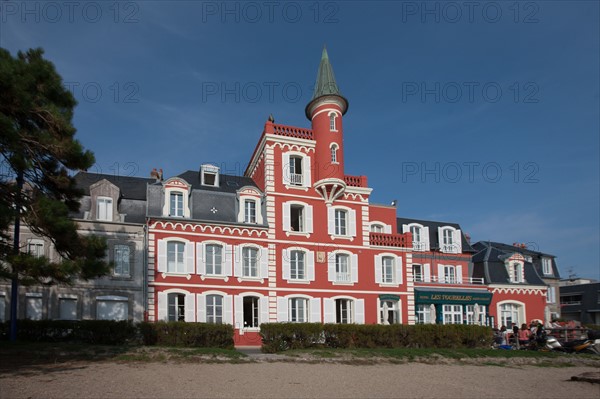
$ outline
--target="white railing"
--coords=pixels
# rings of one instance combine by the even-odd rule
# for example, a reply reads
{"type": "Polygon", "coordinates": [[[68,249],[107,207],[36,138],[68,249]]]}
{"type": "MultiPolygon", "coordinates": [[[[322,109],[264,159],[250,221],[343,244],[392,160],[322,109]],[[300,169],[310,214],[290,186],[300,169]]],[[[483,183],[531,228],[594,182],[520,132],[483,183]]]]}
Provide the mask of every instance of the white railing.
{"type": "Polygon", "coordinates": [[[300,185],[300,187],[303,183],[303,175],[301,174],[291,173],[290,176],[290,184],[295,185],[300,185]]]}
{"type": "Polygon", "coordinates": [[[413,241],[413,250],[418,251],[425,251],[426,249],[426,242],[420,241],[413,241]]]}
{"type": "Polygon", "coordinates": [[[346,283],[351,281],[350,277],[350,273],[345,273],[337,272],[336,275],[336,282],[341,282],[346,283]]]}
{"type": "Polygon", "coordinates": [[[457,244],[441,244],[441,251],[447,253],[459,253],[459,248],[457,244]]]}
{"type": "Polygon", "coordinates": [[[421,275],[414,275],[413,278],[413,282],[435,283],[448,284],[467,284],[484,285],[484,278],[473,278],[471,277],[462,279],[462,282],[458,282],[458,279],[454,278],[447,278],[443,277],[431,276],[426,277],[421,275]]]}

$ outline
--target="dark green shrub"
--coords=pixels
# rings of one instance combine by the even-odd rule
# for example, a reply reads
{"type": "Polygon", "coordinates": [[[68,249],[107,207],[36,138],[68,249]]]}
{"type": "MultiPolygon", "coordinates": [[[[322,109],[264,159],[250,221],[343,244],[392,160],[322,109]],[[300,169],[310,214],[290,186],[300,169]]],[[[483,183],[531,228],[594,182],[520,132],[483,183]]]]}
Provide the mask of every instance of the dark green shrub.
{"type": "MultiPolygon", "coordinates": [[[[18,320],[17,338],[20,340],[34,342],[77,342],[93,344],[119,345],[136,341],[138,336],[137,327],[130,321],[86,320],[77,321],[65,320],[18,320]]],[[[9,322],[5,322],[1,328],[3,333],[8,334],[9,322]]]]}
{"type": "Polygon", "coordinates": [[[226,324],[192,323],[180,322],[158,322],[154,323],[140,323],[139,328],[143,343],[147,345],[181,346],[194,347],[233,348],[233,326],[226,324]]]}
{"type": "Polygon", "coordinates": [[[300,349],[324,346],[325,342],[323,332],[323,324],[319,323],[263,323],[261,326],[261,335],[263,343],[262,348],[262,352],[273,353],[291,349],[300,349]]]}

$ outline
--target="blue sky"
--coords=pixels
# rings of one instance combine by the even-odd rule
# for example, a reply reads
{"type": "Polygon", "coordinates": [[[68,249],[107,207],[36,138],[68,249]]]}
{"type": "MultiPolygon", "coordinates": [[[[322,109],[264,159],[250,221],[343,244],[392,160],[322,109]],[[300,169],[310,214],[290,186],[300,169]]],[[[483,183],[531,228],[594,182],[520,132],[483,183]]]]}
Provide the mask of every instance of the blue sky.
{"type": "Polygon", "coordinates": [[[583,277],[600,278],[600,250],[599,1],[502,1],[450,2],[428,1],[268,2],[175,1],[17,2],[0,0],[0,45],[12,52],[42,46],[79,101],[74,120],[80,141],[96,154],[97,164],[91,171],[124,175],[148,176],[151,168],[163,168],[168,177],[208,162],[218,163],[226,174],[243,173],[269,113],[280,123],[310,128],[303,109],[310,99],[323,45],[327,45],[339,87],[351,104],[344,120],[346,174],[369,176],[373,202],[386,203],[398,199],[398,216],[457,222],[475,240],[527,243],[531,248],[556,255],[563,277],[571,272],[583,277]]]}

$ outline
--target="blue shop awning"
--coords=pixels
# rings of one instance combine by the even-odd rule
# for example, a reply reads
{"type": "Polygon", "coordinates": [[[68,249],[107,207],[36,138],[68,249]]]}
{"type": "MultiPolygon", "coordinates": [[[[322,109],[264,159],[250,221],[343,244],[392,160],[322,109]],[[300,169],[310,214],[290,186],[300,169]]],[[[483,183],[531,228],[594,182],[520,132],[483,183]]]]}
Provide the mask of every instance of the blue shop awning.
{"type": "Polygon", "coordinates": [[[461,290],[456,290],[436,288],[415,288],[415,304],[453,304],[470,305],[477,304],[486,306],[490,304],[492,297],[492,293],[482,290],[472,290],[467,289],[461,290]]]}

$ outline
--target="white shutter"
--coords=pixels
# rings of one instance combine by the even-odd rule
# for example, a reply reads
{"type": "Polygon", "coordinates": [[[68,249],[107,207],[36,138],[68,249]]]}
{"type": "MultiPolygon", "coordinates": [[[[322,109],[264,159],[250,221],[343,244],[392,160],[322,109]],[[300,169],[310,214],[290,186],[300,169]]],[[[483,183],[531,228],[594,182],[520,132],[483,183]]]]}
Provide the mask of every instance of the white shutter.
{"type": "Polygon", "coordinates": [[[168,297],[166,293],[164,292],[158,292],[157,296],[157,300],[158,302],[155,307],[157,307],[158,319],[160,321],[167,321],[168,319],[168,297]]]}
{"type": "Polygon", "coordinates": [[[283,297],[278,297],[277,300],[278,322],[287,322],[288,320],[288,302],[287,298],[283,297]]]}
{"type": "Polygon", "coordinates": [[[241,248],[238,244],[234,248],[234,261],[233,259],[234,267],[234,276],[238,277],[242,277],[242,261],[241,257],[242,253],[241,248]]]}
{"type": "Polygon", "coordinates": [[[233,246],[228,244],[224,245],[223,249],[224,253],[224,257],[222,257],[223,263],[222,271],[224,276],[232,276],[232,264],[233,246]]]}
{"type": "Polygon", "coordinates": [[[440,264],[438,264],[438,282],[442,283],[445,282],[444,271],[444,265],[440,264]]]}
{"type": "Polygon", "coordinates": [[[283,184],[290,184],[290,170],[289,172],[290,164],[290,157],[288,153],[284,153],[282,156],[283,169],[282,170],[283,184]]]}
{"type": "Polygon", "coordinates": [[[304,219],[305,225],[305,231],[308,233],[313,233],[313,209],[311,205],[306,205],[304,208],[304,213],[305,221],[304,219]]]}
{"type": "Polygon", "coordinates": [[[260,315],[259,323],[261,324],[270,322],[269,321],[269,298],[266,296],[264,296],[259,299],[260,315]]]}
{"type": "Polygon", "coordinates": [[[283,230],[286,231],[291,231],[291,217],[290,213],[291,213],[290,209],[290,205],[287,201],[282,204],[283,208],[283,230]]]}
{"type": "Polygon", "coordinates": [[[327,258],[328,266],[328,281],[333,282],[337,281],[336,280],[336,274],[335,276],[336,268],[336,258],[335,253],[331,252],[329,253],[328,254],[328,260],[327,258]]]}
{"type": "Polygon", "coordinates": [[[323,323],[335,323],[335,302],[333,299],[329,298],[324,298],[323,301],[323,323]]]}
{"type": "Polygon", "coordinates": [[[203,294],[197,294],[197,310],[196,308],[197,316],[197,321],[200,322],[206,322],[206,296],[203,294]]]}
{"type": "Polygon", "coordinates": [[[350,257],[351,263],[351,282],[353,283],[357,283],[358,281],[358,255],[353,253],[350,257]]]}
{"type": "Polygon", "coordinates": [[[290,264],[291,262],[290,257],[291,255],[289,249],[285,248],[287,249],[283,249],[282,254],[282,278],[285,280],[290,280],[290,264]]]}
{"type": "Polygon", "coordinates": [[[461,230],[458,229],[453,231],[453,243],[455,244],[456,250],[459,253],[463,252],[462,251],[462,237],[461,230]]]}
{"type": "Polygon", "coordinates": [[[158,257],[157,255],[158,263],[157,268],[158,272],[166,272],[167,270],[167,242],[164,240],[158,240],[158,257]]]}
{"type": "Polygon", "coordinates": [[[309,300],[310,313],[309,317],[309,321],[312,323],[320,323],[321,321],[321,303],[320,298],[314,298],[309,300]]]}
{"type": "Polygon", "coordinates": [[[402,227],[402,232],[405,233],[410,232],[410,229],[408,225],[407,224],[403,224],[402,227]]]}
{"type": "Polygon", "coordinates": [[[356,235],[356,226],[357,222],[356,215],[356,211],[352,209],[350,209],[348,213],[349,219],[349,236],[355,237],[356,235]]]}
{"type": "Polygon", "coordinates": [[[196,243],[196,249],[197,269],[197,273],[200,275],[205,275],[206,273],[206,264],[204,256],[205,251],[204,250],[205,248],[204,243],[196,243]]]}
{"type": "Polygon", "coordinates": [[[192,294],[186,294],[185,297],[185,311],[184,320],[187,322],[194,322],[196,321],[195,316],[195,294],[191,293],[192,294]]]}
{"type": "Polygon", "coordinates": [[[392,227],[393,226],[385,224],[383,229],[384,233],[389,234],[393,233],[392,232],[392,227]]]}
{"type": "Polygon", "coordinates": [[[332,235],[335,234],[335,208],[331,207],[326,208],[328,209],[328,234],[332,235]]]}
{"type": "Polygon", "coordinates": [[[438,227],[438,245],[440,249],[443,247],[443,231],[441,227],[438,227]]]}
{"type": "Polygon", "coordinates": [[[431,264],[427,263],[423,265],[423,268],[424,282],[431,282],[431,274],[430,265],[431,264]]]}
{"type": "Polygon", "coordinates": [[[223,323],[233,325],[233,299],[231,295],[224,295],[223,300],[223,304],[224,308],[223,313],[223,323]]]}
{"type": "Polygon", "coordinates": [[[245,219],[244,217],[245,207],[245,201],[246,200],[242,199],[238,201],[239,210],[238,211],[237,220],[239,223],[243,223],[245,219]]]}
{"type": "Polygon", "coordinates": [[[260,248],[259,252],[260,260],[259,258],[260,264],[259,262],[260,268],[260,277],[267,280],[269,271],[268,268],[269,264],[268,253],[268,248],[260,248]]]}
{"type": "Polygon", "coordinates": [[[365,320],[364,299],[358,299],[354,301],[355,307],[355,318],[354,322],[357,324],[365,324],[365,320]]]}
{"type": "Polygon", "coordinates": [[[311,187],[312,186],[311,177],[311,167],[310,156],[307,155],[303,157],[303,186],[307,187],[311,187]]]}
{"type": "Polygon", "coordinates": [[[234,298],[235,313],[234,328],[240,329],[241,330],[244,326],[243,300],[243,296],[236,295],[234,298]]]}
{"type": "Polygon", "coordinates": [[[380,255],[375,255],[375,282],[379,284],[383,283],[382,282],[382,256],[380,255]]]}
{"type": "Polygon", "coordinates": [[[457,265],[455,271],[456,269],[456,278],[458,283],[461,284],[463,283],[462,269],[462,265],[457,265]]]}
{"type": "Polygon", "coordinates": [[[185,244],[185,255],[186,267],[186,271],[188,274],[192,274],[195,272],[194,257],[194,243],[190,242],[189,242],[185,244]]]}
{"type": "Polygon", "coordinates": [[[430,251],[430,244],[429,227],[423,227],[422,232],[422,238],[421,236],[422,241],[425,241],[425,251],[430,251]]]}
{"type": "Polygon", "coordinates": [[[307,274],[306,276],[308,281],[314,281],[315,279],[315,270],[314,255],[314,251],[306,251],[306,270],[307,274]]]}
{"type": "Polygon", "coordinates": [[[396,283],[398,284],[402,284],[403,282],[403,269],[402,265],[403,259],[401,256],[397,256],[396,261],[395,268],[396,268],[395,272],[396,278],[396,283]]]}

